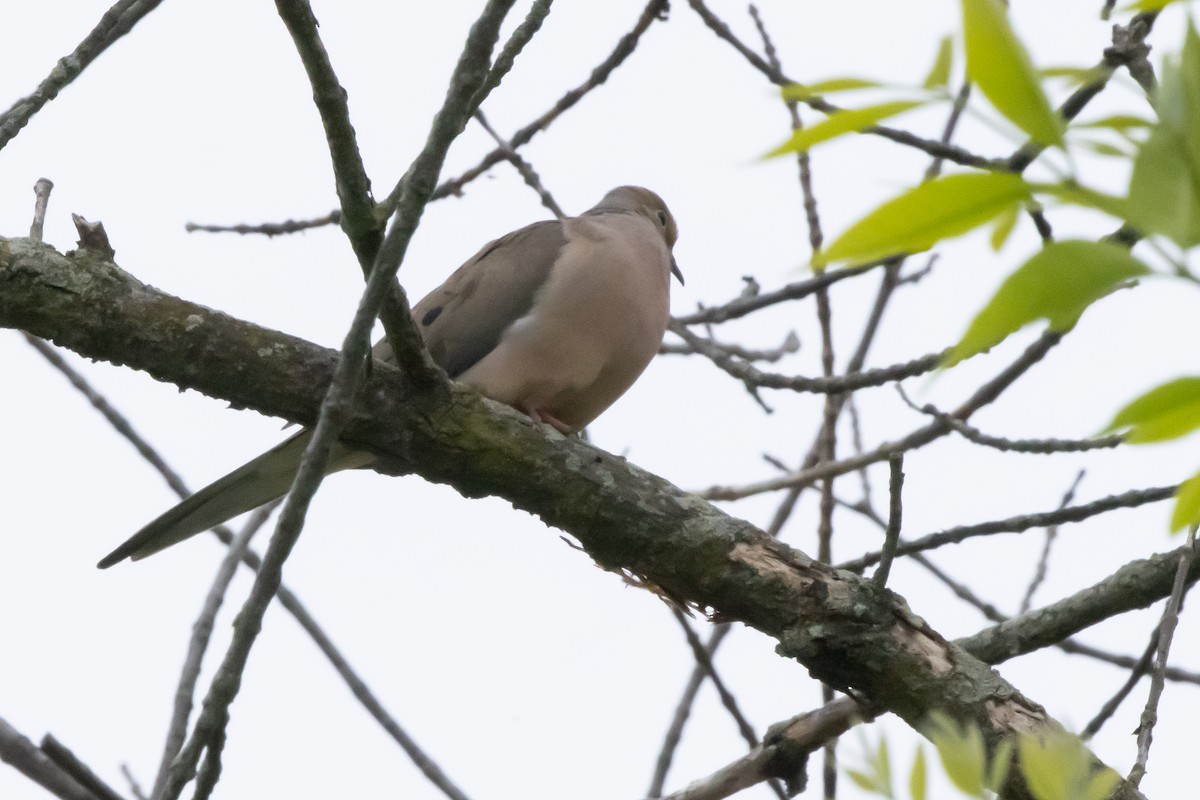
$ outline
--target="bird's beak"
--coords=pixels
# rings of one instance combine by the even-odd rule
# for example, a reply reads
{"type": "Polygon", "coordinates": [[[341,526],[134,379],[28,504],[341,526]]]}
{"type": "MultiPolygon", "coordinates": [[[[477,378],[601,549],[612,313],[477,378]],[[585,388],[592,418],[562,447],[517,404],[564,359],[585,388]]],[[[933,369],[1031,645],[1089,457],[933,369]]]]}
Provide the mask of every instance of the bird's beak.
{"type": "Polygon", "coordinates": [[[671,261],[671,272],[679,281],[681,285],[686,285],[682,274],[672,254],[671,261]]]}

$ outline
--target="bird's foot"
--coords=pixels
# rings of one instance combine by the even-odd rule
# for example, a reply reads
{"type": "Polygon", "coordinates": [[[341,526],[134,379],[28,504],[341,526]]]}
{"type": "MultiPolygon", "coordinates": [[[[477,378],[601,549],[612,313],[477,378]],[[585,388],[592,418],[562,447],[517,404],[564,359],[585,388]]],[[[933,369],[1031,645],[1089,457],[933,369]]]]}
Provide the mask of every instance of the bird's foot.
{"type": "Polygon", "coordinates": [[[571,435],[574,431],[572,428],[548,413],[542,412],[533,407],[528,407],[523,410],[530,418],[533,426],[537,427],[544,423],[549,425],[565,436],[571,435]]]}

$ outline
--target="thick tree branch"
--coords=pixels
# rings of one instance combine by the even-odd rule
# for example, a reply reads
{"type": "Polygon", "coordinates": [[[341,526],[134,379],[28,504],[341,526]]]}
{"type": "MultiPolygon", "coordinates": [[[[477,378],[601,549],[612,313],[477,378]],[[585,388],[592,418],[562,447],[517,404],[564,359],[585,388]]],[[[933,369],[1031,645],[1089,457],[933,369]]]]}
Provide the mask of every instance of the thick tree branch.
{"type": "MultiPolygon", "coordinates": [[[[447,392],[417,391],[400,371],[381,365],[364,382],[342,436],[385,457],[390,472],[416,472],[430,480],[450,484],[466,496],[498,495],[575,536],[598,564],[613,571],[639,577],[679,601],[711,612],[714,619],[741,621],[778,640],[780,654],[800,660],[817,678],[893,711],[915,726],[933,709],[980,725],[992,747],[1005,735],[1056,725],[1037,704],[1029,701],[985,665],[934,632],[895,595],[849,573],[821,564],[665,481],[589,445],[529,426],[524,418],[456,385],[447,392]]],[[[141,368],[158,378],[303,424],[314,420],[332,376],[338,354],[155,291],[85,250],[64,257],[48,246],[25,239],[0,240],[0,326],[18,327],[89,356],[141,368]]]]}

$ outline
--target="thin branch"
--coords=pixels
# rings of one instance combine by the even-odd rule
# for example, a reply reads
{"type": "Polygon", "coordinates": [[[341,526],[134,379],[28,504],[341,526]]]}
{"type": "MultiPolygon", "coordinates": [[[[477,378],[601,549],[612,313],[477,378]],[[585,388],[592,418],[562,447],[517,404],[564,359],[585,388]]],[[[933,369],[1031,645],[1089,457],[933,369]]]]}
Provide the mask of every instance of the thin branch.
{"type": "Polygon", "coordinates": [[[149,800],[138,781],[127,764],[120,764],[120,770],[128,785],[130,792],[136,800],[149,800]]]}
{"type": "MultiPolygon", "coordinates": [[[[1050,553],[1054,541],[1057,535],[1058,527],[1055,523],[1046,528],[1043,548],[1033,575],[1020,604],[1018,613],[1023,613],[1031,609],[1033,596],[1044,581],[1047,573],[1050,553]]],[[[1064,495],[1059,505],[1059,510],[1068,507],[1073,500],[1077,489],[1085,474],[1085,470],[1080,470],[1064,495]]]]}
{"type": "MultiPolygon", "coordinates": [[[[661,796],[674,754],[682,738],[682,732],[690,715],[696,696],[709,674],[698,661],[681,696],[659,752],[647,797],[654,798],[661,796]]],[[[725,623],[714,626],[705,648],[710,661],[722,641],[732,631],[732,625],[725,623]]]]}
{"type": "Polygon", "coordinates": [[[1187,543],[1182,549],[1172,589],[1158,628],[1159,637],[1151,677],[1151,683],[1146,704],[1140,719],[1137,731],[1137,757],[1127,779],[1129,783],[1136,787],[1145,775],[1159,703],[1165,684],[1164,676],[1168,658],[1184,597],[1189,586],[1189,573],[1195,557],[1196,534],[1197,526],[1193,524],[1189,529],[1187,543]]]}
{"type": "Polygon", "coordinates": [[[815,378],[804,376],[790,376],[763,372],[740,358],[728,348],[716,345],[692,332],[673,319],[667,329],[684,340],[688,347],[709,359],[713,364],[741,382],[753,387],[829,394],[839,394],[882,385],[927,373],[936,369],[947,351],[929,354],[908,362],[869,370],[852,372],[844,375],[831,375],[815,378]]]}
{"type": "MultiPolygon", "coordinates": [[[[1067,653],[1081,655],[1127,670],[1132,670],[1137,668],[1139,660],[1127,655],[1113,653],[1093,647],[1071,639],[1067,639],[1057,644],[1058,648],[1067,653]]],[[[1200,685],[1200,673],[1168,665],[1164,674],[1167,679],[1176,682],[1200,685]]]]}
{"type": "MultiPolygon", "coordinates": [[[[893,257],[877,264],[870,264],[850,270],[829,272],[765,295],[755,293],[742,296],[723,307],[702,311],[695,315],[677,318],[677,322],[684,324],[719,322],[746,315],[759,308],[789,299],[806,296],[819,288],[879,266],[884,266],[884,272],[857,346],[846,366],[846,375],[861,371],[880,327],[883,317],[897,286],[904,259],[893,257]]],[[[703,669],[696,665],[683,693],[659,755],[650,795],[657,796],[661,793],[674,751],[678,744],[698,690],[704,679],[703,669]]],[[[798,485],[789,488],[780,501],[767,528],[768,535],[774,538],[780,534],[792,514],[804,486],[798,485]]],[[[942,143],[948,144],[956,130],[968,93],[965,86],[955,103],[942,135],[942,143]]],[[[800,464],[800,471],[812,468],[817,462],[818,450],[815,442],[800,464]]],[[[728,625],[717,626],[709,642],[709,653],[718,649],[728,625]]],[[[940,170],[941,162],[935,159],[926,175],[927,179],[940,170]]],[[[848,400],[851,394],[840,395],[848,400]]]]}
{"type": "MultiPolygon", "coordinates": [[[[515,133],[508,143],[509,149],[516,151],[594,89],[603,84],[615,69],[631,55],[645,31],[656,20],[665,18],[669,0],[650,0],[632,29],[621,38],[609,56],[594,69],[584,83],[569,91],[546,112],[515,133]]],[[[340,222],[340,212],[334,211],[329,214],[312,220],[230,226],[203,226],[189,224],[188,230],[276,235],[340,222]]],[[[446,180],[438,186],[430,197],[431,201],[461,194],[464,187],[507,157],[502,149],[498,147],[483,157],[480,163],[458,177],[446,180]]],[[[500,53],[482,88],[498,85],[506,67],[508,44],[505,52],[500,53]]],[[[390,195],[378,205],[380,214],[390,214],[399,202],[400,186],[396,186],[390,195]]],[[[529,24],[541,7],[549,3],[539,2],[532,7],[525,24],[529,24]]],[[[518,35],[522,31],[519,26],[510,41],[513,48],[522,43],[518,35]]]]}
{"type": "MultiPolygon", "coordinates": [[[[1028,702],[1004,678],[952,645],[906,611],[900,598],[872,587],[851,574],[822,565],[753,526],[691,496],[659,478],[585,444],[531,428],[521,415],[461,387],[447,386],[447,399],[411,393],[404,373],[383,363],[372,372],[357,399],[344,440],[379,453],[382,471],[413,472],[473,495],[496,494],[572,534],[602,567],[641,576],[679,600],[740,621],[777,640],[779,654],[799,660],[816,677],[882,703],[913,724],[935,707],[956,718],[977,720],[990,749],[1011,729],[1004,720],[1020,720],[1024,728],[1058,727],[1035,702],[1028,702]],[[952,673],[933,667],[953,662],[952,673]]],[[[28,239],[5,239],[0,250],[0,323],[51,336],[90,357],[116,359],[153,375],[271,414],[309,424],[315,419],[338,362],[336,353],[214,312],[138,283],[113,264],[88,253],[66,257],[28,239]],[[199,340],[221,346],[197,349],[181,364],[179,347],[199,340]],[[120,314],[103,316],[92,309],[112,309],[120,298],[120,314]],[[231,365],[254,364],[230,380],[231,365]]]]}
{"type": "Polygon", "coordinates": [[[0,717],[0,759],[61,800],[98,800],[97,796],[83,786],[65,770],[4,719],[0,717]]]}
{"type": "Polygon", "coordinates": [[[885,538],[880,563],[872,578],[873,582],[880,587],[886,586],[895,554],[902,524],[902,489],[904,480],[903,457],[898,455],[889,458],[889,515],[885,531],[885,538]]]}
{"type": "MultiPolygon", "coordinates": [[[[510,147],[516,150],[528,143],[536,134],[544,130],[562,114],[576,104],[594,89],[606,82],[614,70],[624,62],[635,50],[641,37],[654,21],[667,18],[668,0],[649,0],[630,32],[621,37],[611,53],[594,69],[583,83],[565,93],[550,109],[515,133],[508,141],[510,147]]],[[[494,165],[505,159],[504,153],[498,148],[485,155],[479,164],[457,177],[443,181],[431,195],[432,200],[461,194],[463,187],[483,174],[494,165]]],[[[394,191],[381,206],[385,209],[391,209],[399,201],[398,191],[394,191]]]]}
{"type": "Polygon", "coordinates": [[[1037,454],[1051,454],[1113,448],[1123,444],[1124,436],[1110,436],[1084,440],[1052,439],[1008,439],[987,434],[938,409],[931,404],[918,407],[907,395],[901,386],[897,385],[897,390],[905,403],[914,410],[945,422],[951,429],[973,443],[1005,452],[1015,452],[1037,454]]]}
{"type": "Polygon", "coordinates": [[[211,686],[191,736],[171,770],[163,796],[169,800],[177,798],[188,780],[197,776],[196,798],[208,797],[218,778],[228,710],[237,693],[241,677],[264,614],[280,584],[283,564],[300,534],[309,502],[321,482],[336,437],[349,419],[368,346],[370,331],[388,293],[431,192],[449,146],[464,127],[488,71],[487,64],[501,24],[514,0],[490,0],[470,32],[452,78],[445,102],[434,119],[427,142],[403,179],[396,219],[378,251],[358,309],[346,337],[332,383],[326,393],[313,434],[285,503],[275,532],[247,599],[234,624],[235,634],[211,686]],[[195,771],[203,753],[205,760],[197,775],[195,771]]]}
{"type": "Polygon", "coordinates": [[[140,21],[160,4],[162,0],[120,0],[108,9],[94,28],[80,43],[71,54],[60,59],[48,75],[29,96],[21,99],[0,116],[0,151],[6,146],[41,108],[51,101],[103,52],[133,28],[140,21]]]}
{"type": "Polygon", "coordinates": [[[705,354],[688,344],[681,345],[665,343],[660,347],[659,354],[687,355],[696,354],[704,355],[711,352],[721,352],[727,356],[745,361],[756,361],[772,363],[777,362],[785,356],[797,352],[800,348],[800,342],[794,331],[789,331],[782,343],[776,347],[767,349],[753,349],[731,343],[718,342],[711,335],[706,339],[702,339],[707,345],[705,354]]]}
{"type": "Polygon", "coordinates": [[[56,739],[53,735],[48,733],[44,736],[40,746],[42,752],[76,781],[100,800],[124,800],[121,796],[102,780],[68,748],[56,739]]]}
{"type": "MultiPolygon", "coordinates": [[[[973,592],[970,588],[956,580],[920,552],[909,556],[918,564],[925,568],[957,596],[979,611],[987,619],[995,623],[1003,623],[1011,618],[973,592]]],[[[1081,643],[1072,639],[1064,639],[1054,645],[1065,653],[1082,655],[1128,670],[1137,668],[1138,660],[1126,655],[1113,653],[1081,643]]],[[[865,516],[881,528],[885,528],[887,524],[866,502],[850,503],[839,501],[842,506],[865,516]]],[[[1165,675],[1169,680],[1200,685],[1200,674],[1169,666],[1165,675]]]]}
{"type": "Polygon", "coordinates": [[[1079,734],[1084,741],[1090,740],[1114,714],[1124,700],[1128,697],[1144,675],[1148,672],[1155,652],[1158,646],[1159,634],[1157,625],[1142,655],[1133,666],[1125,681],[1115,694],[1106,701],[1098,712],[1079,734]]]}
{"type": "Polygon", "coordinates": [[[172,717],[169,725],[158,770],[151,793],[152,797],[160,797],[171,765],[185,742],[188,723],[193,706],[193,700],[201,669],[204,655],[210,641],[216,617],[224,601],[225,595],[248,548],[252,537],[266,522],[280,502],[276,500],[255,510],[234,540],[222,560],[198,617],[192,628],[192,633],[175,693],[172,717]]]}
{"type": "Polygon", "coordinates": [[[476,119],[484,129],[504,152],[506,158],[518,171],[527,185],[537,193],[543,205],[548,209],[559,219],[563,219],[566,215],[550,193],[545,188],[536,172],[528,162],[517,153],[515,149],[496,132],[488,122],[483,112],[479,110],[474,114],[476,119]]]}
{"type": "MultiPolygon", "coordinates": [[[[673,613],[684,632],[686,640],[697,663],[710,678],[722,704],[733,719],[742,737],[752,749],[759,745],[759,738],[751,725],[739,708],[735,697],[722,680],[716,670],[706,646],[701,641],[688,622],[687,618],[679,609],[673,609],[673,613]]],[[[787,793],[774,781],[769,781],[771,788],[780,800],[787,800],[787,793]]]]}
{"type": "Polygon", "coordinates": [[[714,324],[740,318],[767,307],[785,302],[804,298],[826,287],[894,262],[894,257],[853,267],[828,271],[805,280],[790,284],[774,291],[762,294],[744,292],[735,299],[723,305],[702,309],[694,313],[672,318],[673,322],[680,325],[714,324]]]}
{"type": "Polygon", "coordinates": [[[276,0],[277,11],[287,28],[302,62],[312,89],[314,103],[320,115],[332,164],[335,186],[340,206],[340,223],[360,261],[370,263],[378,247],[382,225],[376,217],[370,182],[365,169],[350,116],[346,91],[340,83],[319,34],[317,18],[307,0],[276,0]]]}
{"type": "MultiPolygon", "coordinates": [[[[993,666],[1056,643],[1104,619],[1147,606],[1172,593],[1187,547],[1127,564],[1102,581],[1050,606],[1012,619],[955,642],[967,652],[993,666]]],[[[707,777],[691,784],[685,791],[669,796],[667,800],[719,800],[771,777],[801,776],[809,754],[873,714],[849,699],[840,699],[819,709],[802,714],[771,726],[760,747],[707,777]]],[[[1191,560],[1185,575],[1189,584],[1200,578],[1200,562],[1191,560]]],[[[1142,797],[1128,785],[1118,788],[1116,796],[1142,797]]]]}
{"type": "Polygon", "coordinates": [[[279,235],[286,235],[335,224],[339,224],[341,219],[341,210],[335,210],[321,217],[308,220],[289,220],[279,223],[266,223],[253,225],[243,224],[226,226],[220,225],[194,223],[190,222],[185,225],[186,232],[235,233],[242,235],[255,234],[271,237],[279,235]]]}
{"type": "MultiPolygon", "coordinates": [[[[996,159],[988,159],[942,141],[925,139],[909,132],[882,126],[871,126],[859,132],[866,134],[875,135],[922,151],[933,157],[967,166],[991,170],[1005,169],[1005,161],[996,159]]],[[[730,44],[754,67],[773,83],[781,87],[796,83],[755,53],[735,36],[727,25],[705,6],[702,0],[688,0],[689,4],[716,35],[730,44]]],[[[818,97],[804,99],[804,104],[823,113],[830,114],[842,109],[818,97]]]]}
{"type": "Polygon", "coordinates": [[[535,0],[525,18],[514,30],[494,61],[486,79],[480,89],[478,100],[472,99],[472,106],[478,109],[484,98],[497,88],[511,69],[517,57],[532,38],[539,31],[550,11],[554,0],[535,0]]]}
{"type": "Polygon", "coordinates": [[[35,196],[35,211],[30,230],[30,238],[36,241],[42,241],[43,235],[44,223],[47,211],[50,194],[53,188],[53,182],[45,178],[40,178],[35,184],[34,188],[35,196]]]}
{"type": "MultiPolygon", "coordinates": [[[[950,427],[939,419],[895,442],[884,443],[872,451],[830,464],[819,464],[793,474],[739,487],[727,487],[715,486],[695,494],[709,500],[734,500],[781,489],[808,486],[818,481],[860,469],[870,464],[885,460],[891,455],[917,449],[946,434],[950,427]]],[[[982,386],[963,404],[952,413],[954,417],[961,420],[967,418],[980,408],[992,402],[1021,375],[1044,357],[1061,339],[1063,334],[1047,330],[1010,365],[992,380],[982,386]]]]}
{"type": "MultiPolygon", "coordinates": [[[[1131,508],[1169,499],[1176,494],[1177,485],[1130,491],[1105,497],[1095,501],[1052,511],[1020,515],[1004,519],[969,525],[958,526],[900,543],[896,554],[902,556],[909,555],[964,541],[970,538],[1006,533],[1018,533],[1034,528],[1077,522],[1119,508],[1131,508]]],[[[876,551],[839,564],[839,568],[859,573],[880,560],[881,553],[876,551]]]]}

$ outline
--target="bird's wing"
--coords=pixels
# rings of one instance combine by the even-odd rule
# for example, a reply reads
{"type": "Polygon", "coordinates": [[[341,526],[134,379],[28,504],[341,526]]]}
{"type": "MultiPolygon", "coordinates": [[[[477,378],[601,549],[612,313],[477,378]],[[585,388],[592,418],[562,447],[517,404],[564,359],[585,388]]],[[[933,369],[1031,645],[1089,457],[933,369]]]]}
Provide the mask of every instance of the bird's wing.
{"type": "Polygon", "coordinates": [[[531,309],[567,240],[562,222],[546,221],[530,225],[490,242],[415,306],[413,317],[435,362],[453,379],[464,372],[494,349],[507,329],[531,309]]]}

